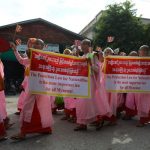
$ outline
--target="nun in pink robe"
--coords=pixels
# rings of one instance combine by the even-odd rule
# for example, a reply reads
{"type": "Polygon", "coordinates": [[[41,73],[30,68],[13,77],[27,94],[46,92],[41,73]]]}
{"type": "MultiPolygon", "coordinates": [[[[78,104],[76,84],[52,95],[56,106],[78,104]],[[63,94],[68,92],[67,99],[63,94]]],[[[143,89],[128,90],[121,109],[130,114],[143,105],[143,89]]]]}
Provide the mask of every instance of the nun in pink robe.
{"type": "MultiPolygon", "coordinates": [[[[91,93],[91,98],[77,99],[76,100],[76,112],[77,120],[77,124],[79,124],[79,125],[76,129],[75,127],[75,131],[84,130],[88,129],[87,128],[87,124],[97,121],[97,117],[99,114],[99,110],[98,110],[96,98],[97,98],[96,93],[97,89],[96,88],[96,82],[95,77],[93,73],[91,73],[90,76],[91,93]]],[[[87,58],[88,57],[88,53],[87,55],[83,55],[83,58],[87,58]]]]}
{"type": "MultiPolygon", "coordinates": [[[[103,65],[105,64],[101,63],[100,66],[100,74],[101,72],[100,81],[100,91],[101,97],[105,99],[105,103],[107,110],[108,113],[102,117],[104,118],[103,119],[110,122],[110,124],[115,124],[116,122],[116,118],[114,114],[116,114],[116,108],[117,108],[115,104],[116,104],[116,99],[114,102],[110,100],[112,99],[111,95],[112,96],[110,92],[109,94],[106,90],[105,81],[105,75],[103,71],[103,65]]],[[[115,99],[117,97],[116,95],[115,99]]],[[[113,96],[115,96],[114,94],[113,96]]]]}
{"type": "Polygon", "coordinates": [[[136,99],[137,101],[137,97],[136,93],[127,93],[125,105],[125,116],[122,118],[125,120],[129,120],[136,115],[137,115],[137,103],[136,99]]]}
{"type": "MultiPolygon", "coordinates": [[[[3,119],[4,120],[8,123],[9,118],[8,120],[7,115],[6,106],[6,102],[4,90],[3,90],[1,91],[0,92],[0,112],[1,116],[3,119]]],[[[4,67],[2,62],[0,60],[0,73],[2,78],[4,78],[4,67]]]]}
{"type": "Polygon", "coordinates": [[[139,119],[139,125],[138,123],[137,127],[142,127],[149,122],[150,122],[150,94],[148,93],[136,93],[135,98],[137,110],[137,114],[139,119]]]}
{"type": "Polygon", "coordinates": [[[104,87],[104,83],[102,79],[104,76],[104,75],[101,68],[102,64],[100,61],[98,56],[97,56],[92,60],[94,60],[94,64],[96,64],[95,71],[99,72],[98,73],[96,78],[95,76],[96,90],[96,101],[98,109],[99,114],[98,117],[101,120],[103,120],[104,116],[111,116],[111,112],[107,97],[107,95],[106,91],[104,87]]]}
{"type": "MultiPolygon", "coordinates": [[[[111,112],[111,113],[108,114],[110,115],[105,116],[105,120],[110,121],[110,125],[116,124],[117,119],[116,119],[118,107],[119,108],[123,106],[125,102],[125,98],[122,93],[110,93],[109,91],[109,94],[106,90],[105,83],[105,79],[104,75],[105,76],[103,68],[104,67],[104,63],[102,63],[101,66],[102,71],[100,72],[102,72],[101,79],[101,83],[105,90],[105,92],[104,92],[107,96],[107,100],[109,104],[111,112]]],[[[112,49],[108,47],[108,49],[107,47],[104,51],[104,57],[111,55],[114,53],[112,49]]]]}
{"type": "MultiPolygon", "coordinates": [[[[34,95],[30,93],[28,88],[25,88],[26,95],[25,100],[24,106],[21,112],[20,119],[20,125],[21,129],[20,133],[11,137],[11,139],[16,140],[25,138],[26,134],[33,133],[46,133],[51,134],[52,130],[51,127],[53,123],[53,121],[51,109],[51,105],[50,96],[34,94],[34,95]]],[[[30,65],[30,60],[27,58],[22,58],[15,48],[14,46],[14,52],[17,59],[20,63],[27,67],[30,65]]],[[[27,86],[29,83],[29,76],[27,80],[27,86]]]]}
{"type": "MultiPolygon", "coordinates": [[[[137,127],[142,127],[150,121],[150,94],[148,93],[137,93],[136,95],[135,93],[135,98],[137,109],[137,113],[139,120],[139,124],[138,122],[137,127]]],[[[139,56],[144,58],[145,57],[149,57],[150,55],[150,47],[146,45],[144,45],[140,47],[138,53],[139,51],[139,56]]]]}
{"type": "Polygon", "coordinates": [[[65,97],[64,100],[64,108],[65,116],[60,120],[67,120],[72,118],[70,117],[74,117],[75,118],[76,117],[75,108],[76,107],[75,102],[76,100],[75,99],[70,97],[69,99],[69,97],[65,97]]]}
{"type": "Polygon", "coordinates": [[[7,139],[6,138],[6,129],[5,128],[3,119],[1,113],[0,114],[0,141],[7,139]]]}
{"type": "MultiPolygon", "coordinates": [[[[0,141],[6,139],[6,128],[4,127],[8,127],[9,123],[8,125],[9,122],[9,119],[7,117],[6,105],[5,96],[4,90],[3,90],[1,91],[0,92],[0,141]]],[[[0,60],[0,75],[3,80],[4,78],[4,69],[3,64],[0,60]]]]}

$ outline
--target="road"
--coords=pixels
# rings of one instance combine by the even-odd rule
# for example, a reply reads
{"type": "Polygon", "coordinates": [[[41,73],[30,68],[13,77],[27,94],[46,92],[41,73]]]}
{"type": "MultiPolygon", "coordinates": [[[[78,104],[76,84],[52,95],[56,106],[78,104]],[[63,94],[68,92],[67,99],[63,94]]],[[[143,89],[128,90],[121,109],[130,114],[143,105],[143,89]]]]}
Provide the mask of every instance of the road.
{"type": "MultiPolygon", "coordinates": [[[[150,125],[145,126],[144,128],[139,128],[135,127],[137,122],[137,120],[128,121],[118,120],[118,125],[111,127],[106,126],[101,129],[100,131],[95,131],[94,127],[90,127],[89,126],[88,131],[80,132],[74,132],[73,130],[76,125],[68,122],[60,120],[62,116],[61,112],[60,114],[54,116],[55,123],[53,127],[53,134],[51,135],[31,135],[26,138],[26,140],[18,142],[14,142],[10,139],[6,141],[0,142],[0,150],[150,150],[150,125]]],[[[13,114],[16,110],[17,97],[7,97],[7,108],[9,116],[11,119],[11,121],[17,123],[7,132],[9,137],[10,136],[19,131],[19,122],[18,124],[19,117],[13,114]]]]}

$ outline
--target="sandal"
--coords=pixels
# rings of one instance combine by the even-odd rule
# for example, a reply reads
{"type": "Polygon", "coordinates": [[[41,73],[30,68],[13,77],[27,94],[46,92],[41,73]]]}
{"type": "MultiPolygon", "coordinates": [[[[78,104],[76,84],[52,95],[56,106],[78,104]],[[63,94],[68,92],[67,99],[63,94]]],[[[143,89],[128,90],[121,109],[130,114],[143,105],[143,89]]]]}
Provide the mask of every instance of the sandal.
{"type": "Polygon", "coordinates": [[[52,134],[52,131],[47,131],[49,132],[43,132],[40,134],[52,134]]]}
{"type": "Polygon", "coordinates": [[[11,140],[15,140],[17,141],[20,140],[18,141],[23,140],[25,139],[25,135],[19,134],[15,135],[10,137],[11,140]]]}
{"type": "Polygon", "coordinates": [[[17,115],[20,115],[20,112],[16,112],[13,114],[17,115]]]}
{"type": "Polygon", "coordinates": [[[80,125],[78,126],[73,130],[76,131],[87,131],[87,126],[86,125],[82,126],[84,125],[80,125]]]}
{"type": "Polygon", "coordinates": [[[107,126],[116,126],[117,124],[117,122],[107,122],[109,123],[105,125],[107,126]]]}
{"type": "Polygon", "coordinates": [[[128,116],[124,116],[123,118],[122,116],[122,120],[132,120],[132,117],[128,116]]]}
{"type": "Polygon", "coordinates": [[[139,123],[135,126],[138,127],[144,127],[146,125],[142,123],[139,123]]]}
{"type": "Polygon", "coordinates": [[[97,123],[96,127],[96,131],[99,131],[104,125],[104,120],[103,120],[99,123],[97,123]]]}
{"type": "Polygon", "coordinates": [[[4,136],[0,136],[0,142],[8,139],[8,138],[5,134],[4,136]]]}
{"type": "Polygon", "coordinates": [[[65,116],[60,119],[62,120],[68,120],[69,118],[65,116]]]}

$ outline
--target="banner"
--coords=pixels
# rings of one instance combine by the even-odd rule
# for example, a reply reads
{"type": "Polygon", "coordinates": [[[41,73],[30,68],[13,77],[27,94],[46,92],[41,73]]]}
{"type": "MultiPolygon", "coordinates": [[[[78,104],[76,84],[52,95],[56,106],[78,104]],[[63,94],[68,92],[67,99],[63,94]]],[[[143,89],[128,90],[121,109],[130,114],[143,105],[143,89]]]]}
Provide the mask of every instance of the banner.
{"type": "Polygon", "coordinates": [[[112,92],[134,93],[136,92],[149,93],[150,91],[150,58],[146,57],[145,58],[135,57],[130,57],[124,56],[126,57],[114,56],[110,56],[105,59],[105,76],[106,86],[106,90],[112,92]]]}
{"type": "Polygon", "coordinates": [[[77,57],[59,54],[48,52],[37,50],[32,50],[31,55],[30,77],[29,80],[29,89],[31,93],[36,94],[44,94],[56,96],[70,97],[83,98],[89,98],[90,96],[90,85],[89,70],[90,70],[86,59],[82,59],[77,57]]]}

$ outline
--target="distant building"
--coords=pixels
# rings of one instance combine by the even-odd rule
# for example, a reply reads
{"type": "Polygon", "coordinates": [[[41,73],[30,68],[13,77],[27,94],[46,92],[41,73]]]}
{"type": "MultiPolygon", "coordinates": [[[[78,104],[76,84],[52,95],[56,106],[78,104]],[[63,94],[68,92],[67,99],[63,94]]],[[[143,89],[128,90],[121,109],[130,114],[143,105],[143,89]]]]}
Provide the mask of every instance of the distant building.
{"type": "MultiPolygon", "coordinates": [[[[100,18],[102,14],[103,11],[100,11],[91,22],[84,27],[80,32],[79,34],[92,40],[94,36],[94,31],[93,30],[96,23],[100,18]]],[[[150,19],[146,18],[141,18],[141,21],[145,24],[149,24],[150,23],[150,19]]]]}
{"type": "MultiPolygon", "coordinates": [[[[33,19],[2,26],[0,26],[0,37],[5,39],[8,41],[12,41],[17,39],[21,39],[22,43],[21,45],[17,47],[18,50],[24,52],[27,48],[26,44],[28,39],[31,38],[39,38],[45,41],[46,45],[47,45],[45,49],[45,50],[54,52],[58,52],[62,53],[64,49],[68,46],[69,46],[73,45],[75,40],[83,40],[82,36],[78,34],[63,28],[57,25],[40,18],[36,18],[38,19],[33,19]],[[14,40],[14,35],[16,27],[17,24],[21,26],[22,27],[22,31],[18,33],[17,32],[14,40]]],[[[15,84],[19,84],[16,81],[20,83],[23,80],[24,76],[24,67],[18,63],[14,55],[12,50],[11,50],[4,55],[1,55],[1,58],[4,64],[5,72],[5,79],[7,83],[15,84]]],[[[6,86],[7,89],[11,89],[8,84],[8,86],[6,86]]]]}
{"type": "Polygon", "coordinates": [[[23,50],[27,42],[28,38],[39,38],[45,41],[45,43],[49,45],[49,50],[57,51],[59,49],[60,52],[63,52],[63,50],[67,45],[71,45],[73,44],[75,40],[82,40],[82,36],[78,34],[63,28],[57,25],[40,18],[36,18],[38,19],[33,19],[25,21],[15,23],[7,25],[1,26],[0,27],[0,37],[2,37],[8,40],[8,41],[12,41],[13,39],[14,34],[17,23],[18,24],[22,27],[22,31],[16,34],[15,39],[19,39],[18,38],[22,40],[23,45],[21,49],[23,50]]]}

